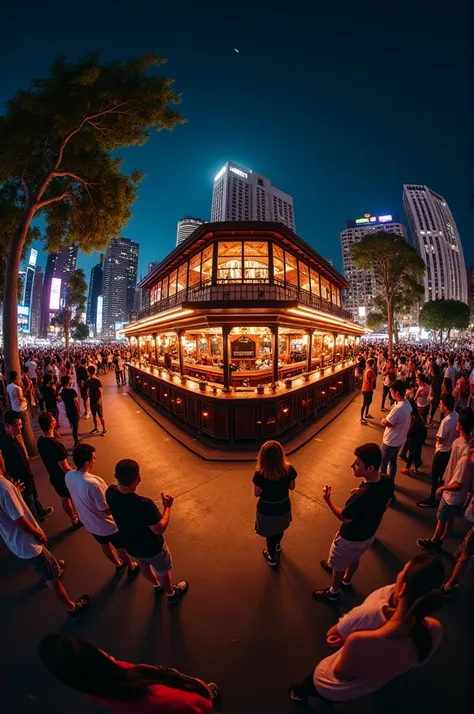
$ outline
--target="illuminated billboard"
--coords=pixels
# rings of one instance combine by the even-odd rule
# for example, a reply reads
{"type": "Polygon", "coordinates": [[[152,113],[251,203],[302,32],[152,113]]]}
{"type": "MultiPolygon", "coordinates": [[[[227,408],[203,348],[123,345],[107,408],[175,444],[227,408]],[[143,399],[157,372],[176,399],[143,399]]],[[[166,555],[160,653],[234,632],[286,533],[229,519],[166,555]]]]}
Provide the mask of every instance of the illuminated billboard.
{"type": "Polygon", "coordinates": [[[103,296],[99,295],[97,299],[97,303],[96,326],[96,332],[98,335],[102,333],[102,327],[103,323],[102,319],[103,309],[103,296]]]}
{"type": "Polygon", "coordinates": [[[50,310],[59,310],[60,304],[61,282],[62,282],[60,278],[52,278],[51,287],[49,307],[50,310]]]}
{"type": "Polygon", "coordinates": [[[36,265],[38,253],[37,249],[31,248],[30,253],[28,264],[33,267],[36,266],[36,265]]]}
{"type": "Polygon", "coordinates": [[[346,224],[347,228],[353,228],[368,225],[373,225],[389,223],[400,223],[400,220],[398,216],[390,214],[378,215],[372,215],[367,213],[362,217],[354,219],[347,219],[346,224]]]}

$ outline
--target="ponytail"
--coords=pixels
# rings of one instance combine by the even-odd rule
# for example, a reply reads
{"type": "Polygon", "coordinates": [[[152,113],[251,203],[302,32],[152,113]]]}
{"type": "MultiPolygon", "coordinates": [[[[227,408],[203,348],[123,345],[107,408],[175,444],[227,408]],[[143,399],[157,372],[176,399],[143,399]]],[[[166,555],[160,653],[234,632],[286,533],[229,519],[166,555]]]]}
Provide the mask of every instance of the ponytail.
{"type": "Polygon", "coordinates": [[[409,633],[416,651],[418,661],[421,665],[429,656],[433,646],[431,634],[424,621],[425,617],[435,612],[441,608],[443,604],[443,597],[440,589],[434,589],[416,600],[409,609],[404,618],[407,623],[414,618],[414,623],[409,633]]]}

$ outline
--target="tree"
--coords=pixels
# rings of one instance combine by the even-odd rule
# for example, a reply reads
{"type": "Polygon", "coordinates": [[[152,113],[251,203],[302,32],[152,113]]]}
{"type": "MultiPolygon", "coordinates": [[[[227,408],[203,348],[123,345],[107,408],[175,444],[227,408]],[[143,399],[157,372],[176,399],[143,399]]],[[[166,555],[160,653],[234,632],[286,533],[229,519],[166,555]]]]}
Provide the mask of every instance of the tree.
{"type": "Polygon", "coordinates": [[[378,288],[386,306],[388,335],[389,356],[392,354],[393,345],[394,317],[397,300],[402,298],[405,293],[415,291],[418,280],[424,273],[425,267],[421,258],[402,236],[381,232],[375,232],[365,236],[351,248],[351,255],[356,268],[363,270],[374,270],[378,288]]]}
{"type": "Polygon", "coordinates": [[[462,301],[451,299],[439,299],[426,302],[420,312],[420,324],[427,329],[440,333],[442,342],[442,332],[446,330],[448,340],[452,329],[465,330],[469,327],[470,321],[470,313],[469,306],[462,301]]]}
{"type": "Polygon", "coordinates": [[[76,325],[72,331],[71,335],[74,340],[86,340],[89,336],[89,327],[85,322],[81,322],[76,325]]]}
{"type": "Polygon", "coordinates": [[[144,145],[152,130],[171,130],[184,119],[170,106],[180,102],[180,97],[172,91],[172,80],[158,75],[153,70],[164,63],[164,59],[151,54],[125,62],[101,63],[95,53],[74,64],[60,58],[54,62],[47,77],[33,80],[29,88],[20,90],[7,104],[5,112],[0,118],[0,240],[5,252],[3,311],[3,330],[6,373],[13,369],[19,371],[16,288],[22,253],[32,234],[32,221],[41,216],[45,225],[44,239],[48,252],[77,242],[80,249],[88,253],[95,249],[103,250],[113,236],[118,236],[131,216],[130,206],[135,200],[142,175],[138,170],[126,175],[122,170],[122,160],[114,153],[121,148],[144,145]]]}
{"type": "MultiPolygon", "coordinates": [[[[402,292],[394,297],[393,304],[393,328],[396,340],[398,343],[399,323],[401,317],[410,312],[414,305],[420,301],[424,294],[424,287],[416,282],[412,281],[406,285],[406,289],[402,292]]],[[[387,324],[388,320],[387,307],[387,302],[383,295],[377,295],[372,302],[375,309],[371,311],[367,317],[366,324],[371,329],[375,329],[387,324]]]]}
{"type": "Polygon", "coordinates": [[[82,322],[82,314],[85,308],[86,302],[86,295],[87,285],[85,273],[82,269],[77,269],[65,278],[65,307],[60,310],[51,320],[51,324],[60,327],[62,336],[64,336],[66,349],[68,349],[71,332],[72,329],[76,329],[82,322]]]}

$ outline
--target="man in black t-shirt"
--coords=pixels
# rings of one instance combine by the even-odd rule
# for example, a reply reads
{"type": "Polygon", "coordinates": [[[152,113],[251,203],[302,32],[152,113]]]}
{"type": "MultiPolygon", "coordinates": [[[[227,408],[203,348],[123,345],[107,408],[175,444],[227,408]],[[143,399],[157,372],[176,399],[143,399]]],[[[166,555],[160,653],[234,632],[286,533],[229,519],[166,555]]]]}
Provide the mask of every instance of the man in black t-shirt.
{"type": "Polygon", "coordinates": [[[71,426],[74,440],[74,447],[78,445],[79,443],[78,429],[80,417],[80,408],[76,391],[72,387],[72,378],[66,375],[61,378],[62,389],[59,395],[64,404],[66,414],[71,426]]]}
{"type": "Polygon", "coordinates": [[[90,406],[93,419],[94,427],[91,432],[91,434],[100,433],[97,424],[97,417],[99,417],[102,427],[102,431],[101,436],[105,436],[108,432],[106,428],[103,415],[102,392],[102,383],[96,376],[96,369],[92,364],[87,370],[89,377],[86,382],[86,386],[90,402],[90,406]]]}
{"type": "Polygon", "coordinates": [[[168,604],[175,604],[188,591],[188,582],[184,580],[172,585],[170,571],[172,567],[171,554],[163,538],[163,534],[168,526],[173,499],[169,494],[162,494],[163,515],[151,499],[139,495],[135,492],[141,480],[139,464],[132,459],[125,459],[118,462],[115,468],[115,476],[119,485],[109,486],[106,492],[106,500],[118,529],[124,548],[138,561],[142,575],[152,583],[156,593],[160,595],[163,591],[168,595],[168,604]]]}
{"type": "Polygon", "coordinates": [[[76,369],[76,376],[77,382],[83,403],[84,409],[83,418],[89,418],[88,405],[88,391],[86,386],[86,382],[88,378],[87,367],[86,369],[87,361],[85,358],[81,358],[80,364],[76,369]]]}
{"type": "Polygon", "coordinates": [[[331,545],[328,560],[321,561],[321,566],[333,575],[331,587],[313,591],[313,598],[324,601],[337,601],[340,597],[340,587],[350,587],[352,578],[358,568],[360,557],[372,544],[383,516],[393,494],[393,486],[390,478],[382,476],[379,472],[382,456],[379,446],[373,442],[359,446],[355,449],[352,467],[355,477],[364,479],[362,484],[351,491],[350,497],[342,509],[331,501],[331,486],[324,486],[323,498],[335,516],[343,522],[331,545]]]}
{"type": "Polygon", "coordinates": [[[49,475],[51,484],[61,500],[61,504],[64,511],[70,519],[72,527],[75,531],[83,525],[71,500],[70,495],[65,483],[65,474],[72,469],[68,461],[68,452],[61,441],[54,437],[54,432],[56,424],[54,416],[50,412],[44,411],[38,415],[38,422],[43,434],[37,441],[38,450],[44,465],[49,475]]]}

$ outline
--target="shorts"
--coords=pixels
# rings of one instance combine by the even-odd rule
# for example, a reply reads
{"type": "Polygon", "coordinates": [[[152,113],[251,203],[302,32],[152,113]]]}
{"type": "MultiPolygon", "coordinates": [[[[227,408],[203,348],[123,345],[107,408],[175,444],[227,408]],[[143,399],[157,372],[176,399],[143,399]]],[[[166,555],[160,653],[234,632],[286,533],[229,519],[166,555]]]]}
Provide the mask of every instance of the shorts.
{"type": "Polygon", "coordinates": [[[91,534],[94,538],[99,544],[104,545],[109,543],[118,549],[124,547],[121,535],[120,535],[119,531],[115,531],[117,532],[107,535],[99,535],[91,534]]]}
{"type": "Polygon", "coordinates": [[[454,519],[458,514],[459,516],[460,508],[458,505],[452,505],[447,503],[444,498],[441,498],[438,509],[437,514],[437,520],[443,523],[454,519]]]}
{"type": "Polygon", "coordinates": [[[90,407],[92,415],[93,416],[98,416],[101,420],[103,417],[103,406],[101,402],[93,403],[91,401],[90,407]]]}
{"type": "Polygon", "coordinates": [[[362,541],[349,541],[340,536],[338,531],[331,545],[327,562],[332,569],[338,572],[342,572],[358,561],[365,551],[368,550],[375,540],[375,534],[369,539],[362,541]]]}
{"type": "Polygon", "coordinates": [[[83,387],[81,388],[80,389],[80,394],[83,401],[88,397],[88,389],[87,387],[83,387]]]}
{"type": "Polygon", "coordinates": [[[62,569],[59,563],[53,555],[43,546],[41,554],[32,558],[28,561],[35,572],[45,581],[54,581],[59,579],[62,574],[62,569]]]}
{"type": "Polygon", "coordinates": [[[474,528],[471,528],[468,532],[464,538],[462,544],[455,550],[454,557],[457,559],[461,557],[468,559],[474,557],[474,528]]]}
{"type": "Polygon", "coordinates": [[[363,400],[363,404],[364,406],[368,406],[372,403],[373,395],[373,391],[364,391],[363,393],[362,391],[363,400]]]}
{"type": "Polygon", "coordinates": [[[165,542],[161,551],[154,556],[146,558],[145,557],[133,556],[137,560],[139,564],[147,564],[151,565],[157,574],[157,575],[164,576],[172,569],[172,561],[171,554],[165,542]]]}
{"type": "Polygon", "coordinates": [[[70,494],[66,485],[65,480],[65,474],[62,478],[60,477],[50,478],[50,482],[58,496],[65,498],[70,498],[70,494]]]}

